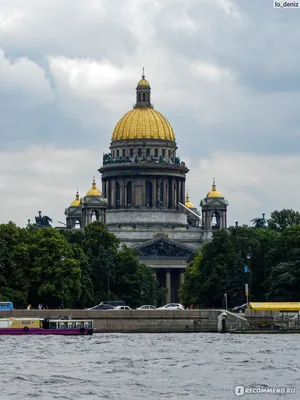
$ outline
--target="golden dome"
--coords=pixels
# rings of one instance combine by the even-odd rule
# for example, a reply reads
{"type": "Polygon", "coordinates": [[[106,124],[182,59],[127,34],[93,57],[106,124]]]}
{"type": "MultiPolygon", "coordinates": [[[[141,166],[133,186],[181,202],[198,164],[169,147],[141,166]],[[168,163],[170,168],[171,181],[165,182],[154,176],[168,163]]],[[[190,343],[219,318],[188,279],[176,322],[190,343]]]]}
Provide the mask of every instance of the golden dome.
{"type": "Polygon", "coordinates": [[[113,132],[111,140],[113,141],[117,140],[136,139],[158,139],[176,141],[175,134],[168,120],[160,113],[152,108],[140,107],[142,108],[136,108],[126,113],[118,122],[113,132]]]}
{"type": "Polygon", "coordinates": [[[75,207],[80,206],[80,202],[78,190],[77,190],[76,194],[76,198],[75,199],[70,205],[70,207],[75,207]]]}
{"type": "Polygon", "coordinates": [[[224,197],[218,190],[217,192],[215,181],[215,177],[213,180],[212,189],[211,191],[207,193],[207,198],[214,198],[221,197],[223,198],[224,197]]]}
{"type": "Polygon", "coordinates": [[[191,201],[190,203],[188,192],[187,193],[185,203],[185,205],[186,207],[191,209],[196,207],[194,205],[191,201]]]}
{"type": "Polygon", "coordinates": [[[95,177],[93,180],[92,187],[86,194],[86,196],[100,196],[102,195],[100,190],[96,188],[96,186],[95,177]]]}
{"type": "Polygon", "coordinates": [[[150,87],[150,86],[149,82],[145,79],[144,78],[142,79],[138,82],[137,86],[145,86],[150,87]]]}

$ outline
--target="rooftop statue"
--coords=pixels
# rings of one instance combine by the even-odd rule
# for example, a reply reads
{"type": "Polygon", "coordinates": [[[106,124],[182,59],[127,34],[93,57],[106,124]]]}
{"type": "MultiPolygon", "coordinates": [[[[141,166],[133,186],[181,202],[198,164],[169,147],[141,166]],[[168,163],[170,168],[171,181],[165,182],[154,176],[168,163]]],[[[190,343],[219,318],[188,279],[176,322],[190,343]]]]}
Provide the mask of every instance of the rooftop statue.
{"type": "Polygon", "coordinates": [[[41,211],[39,211],[39,216],[35,217],[36,224],[35,222],[33,225],[33,226],[40,227],[51,227],[50,221],[51,223],[52,221],[52,219],[51,218],[47,216],[43,216],[41,215],[41,211]]]}
{"type": "Polygon", "coordinates": [[[266,228],[266,224],[265,215],[264,213],[261,218],[255,218],[250,221],[251,222],[253,222],[253,225],[255,228],[262,229],[266,228]]]}

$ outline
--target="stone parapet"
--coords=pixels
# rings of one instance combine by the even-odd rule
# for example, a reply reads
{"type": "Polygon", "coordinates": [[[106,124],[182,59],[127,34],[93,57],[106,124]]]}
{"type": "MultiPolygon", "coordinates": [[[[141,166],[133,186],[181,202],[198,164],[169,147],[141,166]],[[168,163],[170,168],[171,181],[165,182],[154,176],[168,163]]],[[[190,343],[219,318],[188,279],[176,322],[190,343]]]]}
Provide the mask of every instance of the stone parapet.
{"type": "Polygon", "coordinates": [[[54,318],[62,316],[72,316],[73,319],[94,319],[95,332],[104,333],[119,333],[123,332],[132,333],[138,333],[142,332],[153,333],[199,332],[217,332],[219,310],[204,310],[193,310],[177,311],[153,310],[149,311],[145,310],[136,310],[126,311],[108,310],[106,311],[100,310],[20,310],[4,311],[0,312],[0,317],[26,317],[54,318]]]}

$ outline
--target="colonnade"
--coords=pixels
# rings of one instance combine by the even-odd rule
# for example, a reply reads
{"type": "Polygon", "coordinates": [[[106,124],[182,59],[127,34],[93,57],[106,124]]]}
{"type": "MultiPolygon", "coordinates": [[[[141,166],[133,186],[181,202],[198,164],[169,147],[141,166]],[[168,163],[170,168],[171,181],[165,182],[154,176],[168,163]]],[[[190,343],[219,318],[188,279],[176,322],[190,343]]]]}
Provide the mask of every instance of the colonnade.
{"type": "Polygon", "coordinates": [[[153,274],[155,278],[159,281],[161,285],[167,289],[165,300],[165,304],[179,302],[179,296],[178,291],[184,282],[184,272],[182,269],[174,268],[158,268],[157,270],[153,268],[153,274]]]}
{"type": "Polygon", "coordinates": [[[171,208],[177,207],[178,203],[185,203],[185,178],[177,177],[150,177],[145,176],[143,177],[121,178],[122,179],[111,178],[102,180],[102,193],[108,200],[110,208],[124,208],[140,206],[143,207],[171,208]]]}

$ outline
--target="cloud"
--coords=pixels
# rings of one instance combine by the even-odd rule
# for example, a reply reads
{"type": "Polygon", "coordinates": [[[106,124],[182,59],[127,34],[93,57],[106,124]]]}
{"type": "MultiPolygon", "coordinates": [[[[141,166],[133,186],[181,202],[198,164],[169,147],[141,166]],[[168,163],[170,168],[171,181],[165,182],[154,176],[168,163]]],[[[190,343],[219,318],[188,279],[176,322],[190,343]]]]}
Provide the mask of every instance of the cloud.
{"type": "Polygon", "coordinates": [[[196,204],[210,188],[212,177],[216,176],[218,186],[230,202],[229,219],[247,222],[256,215],[282,207],[298,207],[300,192],[296,187],[292,199],[284,195],[290,181],[297,171],[300,142],[300,117],[298,106],[300,101],[299,42],[300,27],[298,13],[272,9],[272,5],[258,0],[243,2],[236,0],[125,0],[117,2],[109,0],[72,0],[44,2],[37,0],[0,1],[0,134],[1,142],[0,193],[3,199],[1,220],[15,219],[20,225],[40,208],[59,221],[63,218],[63,211],[72,199],[77,186],[87,191],[92,176],[100,166],[103,152],[108,150],[112,131],[120,118],[132,107],[135,100],[135,88],[143,66],[152,88],[152,104],[168,118],[176,133],[180,157],[187,162],[192,171],[188,175],[191,197],[196,204]],[[7,196],[11,182],[18,182],[17,194],[7,196]]]}
{"type": "Polygon", "coordinates": [[[42,104],[48,103],[53,101],[53,93],[52,93],[49,81],[46,79],[44,70],[38,65],[25,57],[14,59],[10,59],[6,58],[4,52],[0,49],[1,80],[0,87],[0,103],[6,107],[12,107],[20,109],[30,109],[42,104]]]}

